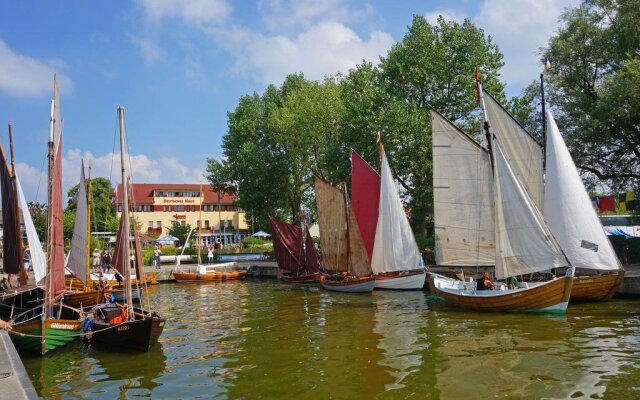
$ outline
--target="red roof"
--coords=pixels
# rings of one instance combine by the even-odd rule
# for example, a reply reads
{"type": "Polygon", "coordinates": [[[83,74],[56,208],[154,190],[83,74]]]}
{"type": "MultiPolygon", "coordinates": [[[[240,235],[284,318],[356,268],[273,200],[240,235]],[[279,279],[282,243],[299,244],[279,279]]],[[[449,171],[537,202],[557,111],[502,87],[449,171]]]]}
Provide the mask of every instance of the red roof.
{"type": "MultiPolygon", "coordinates": [[[[179,192],[184,191],[204,191],[204,204],[218,204],[218,192],[213,191],[210,185],[190,184],[163,184],[152,183],[148,184],[132,184],[133,199],[129,199],[136,204],[154,204],[154,198],[153,196],[154,190],[179,192]]],[[[232,204],[236,201],[236,196],[226,194],[222,192],[221,199],[221,204],[232,204]]],[[[118,184],[116,191],[116,203],[122,203],[122,185],[118,184]]]]}

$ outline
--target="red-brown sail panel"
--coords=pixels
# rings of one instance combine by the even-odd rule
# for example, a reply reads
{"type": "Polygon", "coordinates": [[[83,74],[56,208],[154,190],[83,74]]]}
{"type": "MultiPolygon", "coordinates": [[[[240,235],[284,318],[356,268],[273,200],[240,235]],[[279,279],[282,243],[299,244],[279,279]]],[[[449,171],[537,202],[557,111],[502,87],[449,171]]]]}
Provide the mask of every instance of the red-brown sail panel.
{"type": "Polygon", "coordinates": [[[49,208],[51,219],[49,228],[48,245],[48,250],[50,270],[50,285],[51,291],[49,295],[50,299],[55,299],[64,292],[65,288],[64,253],[63,219],[62,198],[62,135],[60,134],[55,152],[54,162],[52,170],[52,175],[50,179],[51,191],[49,208]]]}
{"type": "Polygon", "coordinates": [[[369,260],[371,260],[374,243],[379,210],[379,206],[380,188],[381,182],[379,174],[356,152],[352,150],[351,197],[352,207],[362,238],[369,260]]]}
{"type": "Polygon", "coordinates": [[[302,232],[300,227],[269,217],[273,232],[273,245],[278,267],[285,270],[295,272],[305,268],[304,261],[304,255],[302,245],[302,232]]]}
{"type": "Polygon", "coordinates": [[[125,273],[124,265],[128,265],[129,261],[124,259],[126,253],[125,250],[128,245],[127,241],[124,234],[124,219],[121,217],[116,239],[113,256],[113,266],[123,277],[125,273]]]}
{"type": "Polygon", "coordinates": [[[17,208],[16,203],[18,200],[15,195],[14,183],[4,151],[0,144],[0,154],[2,159],[0,161],[0,187],[2,199],[2,207],[3,237],[2,241],[3,247],[3,268],[4,272],[14,274],[19,272],[22,256],[21,252],[19,215],[15,211],[17,208]]]}
{"type": "Polygon", "coordinates": [[[370,264],[364,244],[358,228],[358,224],[356,220],[353,212],[349,209],[348,214],[349,246],[349,273],[354,276],[367,276],[372,274],[372,272],[370,264]]]}
{"type": "Polygon", "coordinates": [[[323,258],[323,268],[328,271],[337,272],[347,271],[349,263],[349,247],[347,233],[347,219],[344,196],[342,191],[334,187],[319,177],[315,177],[314,181],[321,243],[321,247],[323,258]]]}

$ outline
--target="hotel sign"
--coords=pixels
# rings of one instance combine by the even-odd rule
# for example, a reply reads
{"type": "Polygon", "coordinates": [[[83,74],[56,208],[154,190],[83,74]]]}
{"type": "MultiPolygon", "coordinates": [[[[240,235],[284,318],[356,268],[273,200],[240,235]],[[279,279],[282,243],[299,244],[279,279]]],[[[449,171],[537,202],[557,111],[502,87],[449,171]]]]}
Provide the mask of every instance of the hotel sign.
{"type": "Polygon", "coordinates": [[[169,199],[163,198],[162,203],[165,204],[196,204],[196,200],[194,199],[169,199]]]}

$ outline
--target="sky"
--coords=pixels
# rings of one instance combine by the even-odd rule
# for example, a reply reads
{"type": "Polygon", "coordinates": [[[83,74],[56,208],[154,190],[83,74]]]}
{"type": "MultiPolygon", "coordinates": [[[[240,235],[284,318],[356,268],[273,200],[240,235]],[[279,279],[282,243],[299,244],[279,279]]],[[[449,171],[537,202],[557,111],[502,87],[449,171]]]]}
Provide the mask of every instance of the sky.
{"type": "Polygon", "coordinates": [[[467,18],[491,35],[505,57],[502,78],[507,84],[507,96],[516,95],[540,74],[538,51],[559,27],[558,18],[566,7],[579,4],[577,0],[406,0],[384,1],[296,0],[142,0],[95,2],[76,0],[22,1],[0,0],[0,141],[8,153],[7,122],[12,121],[17,171],[28,201],[46,202],[46,157],[53,75],[57,73],[60,90],[60,106],[64,124],[63,153],[63,192],[78,182],[81,160],[92,160],[92,177],[103,176],[119,183],[119,149],[117,145],[117,106],[125,106],[125,121],[133,179],[137,183],[203,183],[207,157],[223,157],[221,143],[227,128],[227,113],[235,108],[241,95],[263,92],[268,84],[279,85],[287,74],[301,72],[310,80],[346,71],[365,60],[376,63],[405,34],[415,13],[434,23],[439,15],[460,22],[467,18]]]}

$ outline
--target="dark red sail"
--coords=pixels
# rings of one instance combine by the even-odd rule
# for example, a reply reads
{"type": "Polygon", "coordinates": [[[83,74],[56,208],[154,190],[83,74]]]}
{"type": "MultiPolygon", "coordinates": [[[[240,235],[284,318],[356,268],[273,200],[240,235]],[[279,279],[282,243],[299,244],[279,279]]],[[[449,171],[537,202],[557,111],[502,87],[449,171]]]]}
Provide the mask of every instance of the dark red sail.
{"type": "Polygon", "coordinates": [[[305,226],[306,236],[306,258],[305,262],[306,270],[310,273],[320,272],[320,262],[315,244],[310,234],[308,228],[307,230],[305,226]]]}
{"type": "Polygon", "coordinates": [[[4,272],[14,274],[19,272],[20,266],[22,259],[20,237],[20,220],[19,216],[16,212],[18,199],[15,195],[16,192],[14,188],[15,183],[12,177],[8,163],[2,146],[0,144],[0,187],[2,199],[2,219],[4,232],[2,241],[3,247],[3,266],[4,272]]]}
{"type": "Polygon", "coordinates": [[[302,232],[299,226],[289,224],[271,217],[270,220],[273,232],[273,241],[274,251],[279,268],[289,271],[296,272],[305,268],[303,247],[302,246],[302,232]]]}
{"type": "Polygon", "coordinates": [[[380,186],[380,175],[356,152],[352,150],[351,199],[351,204],[370,262],[372,256],[379,210],[380,186]]]}

